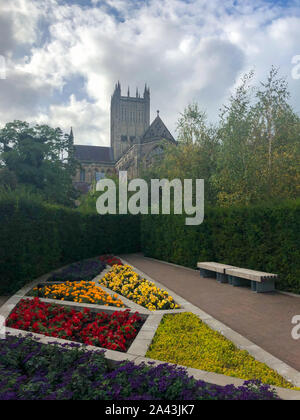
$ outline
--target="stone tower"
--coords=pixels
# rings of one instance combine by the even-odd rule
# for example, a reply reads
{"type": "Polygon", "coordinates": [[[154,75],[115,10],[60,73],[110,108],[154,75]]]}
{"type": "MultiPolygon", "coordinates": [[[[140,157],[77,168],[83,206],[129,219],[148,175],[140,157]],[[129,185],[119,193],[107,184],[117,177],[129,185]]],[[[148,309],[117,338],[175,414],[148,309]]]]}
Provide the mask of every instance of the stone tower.
{"type": "Polygon", "coordinates": [[[110,122],[111,130],[111,147],[113,151],[113,157],[116,162],[132,145],[139,143],[141,138],[146,131],[150,124],[150,89],[145,85],[143,97],[141,97],[137,88],[135,97],[130,96],[129,87],[128,90],[127,96],[122,96],[120,83],[118,82],[115,87],[114,93],[111,98],[111,118],[110,122]]]}

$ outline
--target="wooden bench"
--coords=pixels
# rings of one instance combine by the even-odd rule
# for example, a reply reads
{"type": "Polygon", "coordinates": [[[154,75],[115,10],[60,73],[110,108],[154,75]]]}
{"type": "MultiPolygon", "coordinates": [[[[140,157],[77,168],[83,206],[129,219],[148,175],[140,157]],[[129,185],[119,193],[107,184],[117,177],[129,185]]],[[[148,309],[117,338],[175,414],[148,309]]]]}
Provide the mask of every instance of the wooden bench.
{"type": "Polygon", "coordinates": [[[271,292],[275,290],[275,281],[277,277],[277,274],[262,272],[248,269],[238,268],[225,268],[225,273],[228,277],[228,282],[234,286],[247,286],[251,281],[251,290],[258,293],[271,292]]]}
{"type": "Polygon", "coordinates": [[[217,280],[221,283],[227,283],[228,279],[225,270],[231,268],[238,268],[231,265],[224,264],[213,262],[200,262],[196,265],[200,271],[200,276],[204,278],[217,278],[217,280]]]}

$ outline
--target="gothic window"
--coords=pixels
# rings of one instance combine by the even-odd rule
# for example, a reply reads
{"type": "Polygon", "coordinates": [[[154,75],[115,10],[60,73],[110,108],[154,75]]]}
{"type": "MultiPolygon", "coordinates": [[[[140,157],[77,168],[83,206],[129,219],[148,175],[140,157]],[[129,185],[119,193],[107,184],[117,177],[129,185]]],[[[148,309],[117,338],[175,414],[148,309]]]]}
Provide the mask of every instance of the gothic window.
{"type": "Polygon", "coordinates": [[[127,142],[127,136],[125,135],[121,135],[121,141],[123,142],[127,142]]]}
{"type": "Polygon", "coordinates": [[[80,171],[80,180],[81,182],[85,182],[85,171],[86,170],[82,169],[80,171]]]}
{"type": "Polygon", "coordinates": [[[130,136],[130,142],[133,143],[134,143],[135,139],[135,136],[130,136]]]}

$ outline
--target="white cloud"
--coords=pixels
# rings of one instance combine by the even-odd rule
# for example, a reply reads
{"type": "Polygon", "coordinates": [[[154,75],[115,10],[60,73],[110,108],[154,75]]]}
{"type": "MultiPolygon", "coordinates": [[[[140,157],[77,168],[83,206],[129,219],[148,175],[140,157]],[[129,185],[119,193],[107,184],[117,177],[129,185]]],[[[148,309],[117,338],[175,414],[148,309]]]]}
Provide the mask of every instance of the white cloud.
{"type": "Polygon", "coordinates": [[[3,49],[11,60],[9,65],[11,70],[6,81],[0,80],[0,123],[19,118],[30,118],[67,129],[73,125],[76,143],[109,145],[109,112],[110,96],[116,81],[120,79],[124,94],[129,83],[133,95],[137,85],[141,91],[146,81],[151,89],[152,118],[160,108],[162,118],[173,133],[178,115],[189,102],[197,100],[213,120],[225,100],[241,74],[251,68],[256,68],[259,79],[265,77],[272,64],[281,67],[283,74],[289,75],[295,104],[300,110],[300,82],[291,79],[291,57],[300,53],[300,8],[283,8],[262,0],[254,1],[213,0],[209,2],[202,0],[151,0],[147,2],[127,0],[92,1],[93,7],[85,7],[56,0],[17,0],[5,4],[1,11],[11,17],[3,30],[5,39],[3,49]],[[74,91],[64,98],[64,88],[76,75],[84,78],[86,98],[79,95],[74,84],[74,91]],[[23,45],[25,56],[19,55],[23,45]],[[10,106],[5,106],[7,99],[10,106]]]}

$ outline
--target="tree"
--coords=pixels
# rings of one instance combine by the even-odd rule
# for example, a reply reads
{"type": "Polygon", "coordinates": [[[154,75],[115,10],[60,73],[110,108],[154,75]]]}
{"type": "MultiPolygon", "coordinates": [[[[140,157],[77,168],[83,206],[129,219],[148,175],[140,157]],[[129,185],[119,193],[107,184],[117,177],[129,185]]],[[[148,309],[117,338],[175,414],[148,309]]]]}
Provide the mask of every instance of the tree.
{"type": "Polygon", "coordinates": [[[273,200],[284,198],[296,198],[299,191],[299,170],[296,165],[299,157],[300,120],[288,103],[289,95],[288,86],[284,79],[278,77],[278,70],[272,67],[266,82],[262,82],[257,86],[252,86],[253,71],[244,76],[240,85],[231,97],[228,105],[222,108],[218,133],[220,143],[217,170],[213,180],[218,191],[218,202],[223,205],[256,203],[260,201],[273,200]]]}
{"type": "Polygon", "coordinates": [[[8,190],[12,190],[16,189],[17,185],[17,178],[14,172],[13,172],[6,168],[2,168],[1,170],[0,168],[0,186],[2,186],[5,190],[10,189],[8,190]]]}
{"type": "Polygon", "coordinates": [[[77,195],[72,185],[72,179],[76,166],[72,151],[72,142],[71,135],[64,134],[60,128],[52,128],[46,125],[36,125],[32,128],[27,122],[15,121],[7,124],[4,128],[0,130],[0,157],[3,167],[13,172],[16,176],[19,184],[23,184],[32,188],[43,195],[46,200],[70,206],[77,195]]]}
{"type": "Polygon", "coordinates": [[[166,178],[170,180],[177,178],[182,180],[187,179],[205,179],[205,198],[207,202],[214,202],[216,195],[211,180],[212,176],[215,171],[218,142],[216,136],[216,128],[208,123],[206,113],[200,110],[197,104],[189,104],[182,114],[179,117],[176,130],[178,133],[178,141],[177,145],[170,144],[168,145],[164,144],[164,153],[144,175],[145,178],[149,180],[154,177],[157,178],[166,178]]]}

